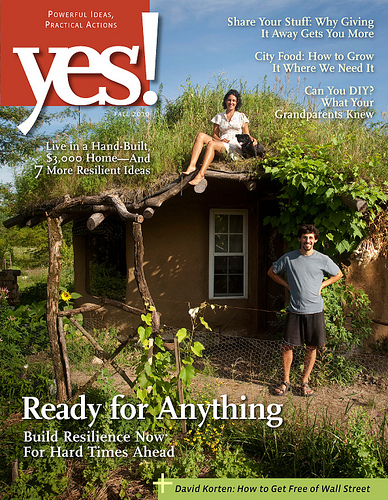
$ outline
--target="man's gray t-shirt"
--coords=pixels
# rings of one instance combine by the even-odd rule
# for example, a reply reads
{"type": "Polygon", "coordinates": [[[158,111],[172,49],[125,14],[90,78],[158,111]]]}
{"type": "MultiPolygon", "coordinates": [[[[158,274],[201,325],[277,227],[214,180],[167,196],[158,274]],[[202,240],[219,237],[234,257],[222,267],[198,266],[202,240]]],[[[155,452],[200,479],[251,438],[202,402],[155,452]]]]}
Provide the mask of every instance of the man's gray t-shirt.
{"type": "Polygon", "coordinates": [[[325,273],[334,276],[339,272],[339,267],[327,256],[317,251],[308,256],[301,253],[299,249],[285,254],[273,264],[273,272],[276,274],[286,273],[288,282],[290,289],[291,298],[289,308],[290,312],[302,314],[314,314],[323,311],[323,300],[319,292],[323,279],[325,273]]]}

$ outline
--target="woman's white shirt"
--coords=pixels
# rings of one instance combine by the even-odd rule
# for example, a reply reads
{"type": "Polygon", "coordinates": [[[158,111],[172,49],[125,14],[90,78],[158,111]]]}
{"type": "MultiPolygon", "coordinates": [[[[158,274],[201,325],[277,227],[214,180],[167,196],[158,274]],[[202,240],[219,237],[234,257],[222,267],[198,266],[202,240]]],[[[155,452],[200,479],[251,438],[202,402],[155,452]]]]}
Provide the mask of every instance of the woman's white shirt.
{"type": "Polygon", "coordinates": [[[241,134],[243,128],[246,123],[249,123],[249,121],[245,114],[237,111],[235,111],[232,117],[229,122],[226,116],[226,112],[220,113],[213,117],[211,121],[215,124],[219,126],[219,136],[221,140],[226,139],[230,141],[224,144],[225,149],[230,153],[233,158],[233,153],[241,154],[241,147],[236,138],[236,134],[241,134]]]}

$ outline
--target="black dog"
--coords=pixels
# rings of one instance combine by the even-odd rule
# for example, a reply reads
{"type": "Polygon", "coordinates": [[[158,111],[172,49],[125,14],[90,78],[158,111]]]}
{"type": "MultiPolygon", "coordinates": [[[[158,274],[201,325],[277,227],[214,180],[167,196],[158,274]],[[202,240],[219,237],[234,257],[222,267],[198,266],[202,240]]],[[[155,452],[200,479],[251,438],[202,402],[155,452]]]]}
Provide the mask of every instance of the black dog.
{"type": "Polygon", "coordinates": [[[259,143],[254,145],[252,140],[248,134],[236,134],[237,140],[242,147],[242,156],[245,158],[250,158],[252,157],[257,158],[258,156],[262,158],[265,156],[265,148],[263,144],[259,143]]]}

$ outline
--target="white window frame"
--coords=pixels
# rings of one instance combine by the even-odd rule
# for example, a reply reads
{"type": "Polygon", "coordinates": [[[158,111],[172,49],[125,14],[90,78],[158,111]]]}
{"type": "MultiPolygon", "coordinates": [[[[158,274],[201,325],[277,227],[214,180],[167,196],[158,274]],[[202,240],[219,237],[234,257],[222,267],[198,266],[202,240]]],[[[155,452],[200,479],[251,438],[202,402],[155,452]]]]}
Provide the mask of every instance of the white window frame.
{"type": "Polygon", "coordinates": [[[209,220],[209,299],[246,299],[248,296],[248,210],[244,209],[210,209],[209,220]],[[243,295],[214,295],[214,256],[225,256],[243,256],[244,260],[243,277],[243,295]],[[240,253],[217,253],[215,250],[215,216],[220,214],[223,215],[243,215],[243,251],[240,253]]]}

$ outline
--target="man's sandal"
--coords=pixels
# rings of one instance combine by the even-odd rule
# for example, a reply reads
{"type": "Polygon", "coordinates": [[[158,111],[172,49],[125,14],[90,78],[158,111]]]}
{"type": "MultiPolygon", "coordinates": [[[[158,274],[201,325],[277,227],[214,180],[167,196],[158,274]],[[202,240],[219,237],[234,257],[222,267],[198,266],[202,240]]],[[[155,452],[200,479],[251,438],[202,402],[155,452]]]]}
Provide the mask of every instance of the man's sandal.
{"type": "Polygon", "coordinates": [[[304,397],[308,397],[313,396],[315,391],[312,389],[311,388],[307,382],[305,383],[301,383],[301,388],[302,396],[304,397]]]}
{"type": "Polygon", "coordinates": [[[291,389],[290,383],[283,381],[280,385],[274,392],[275,395],[278,396],[285,396],[291,389]],[[284,389],[283,387],[284,385],[284,389]]]}

